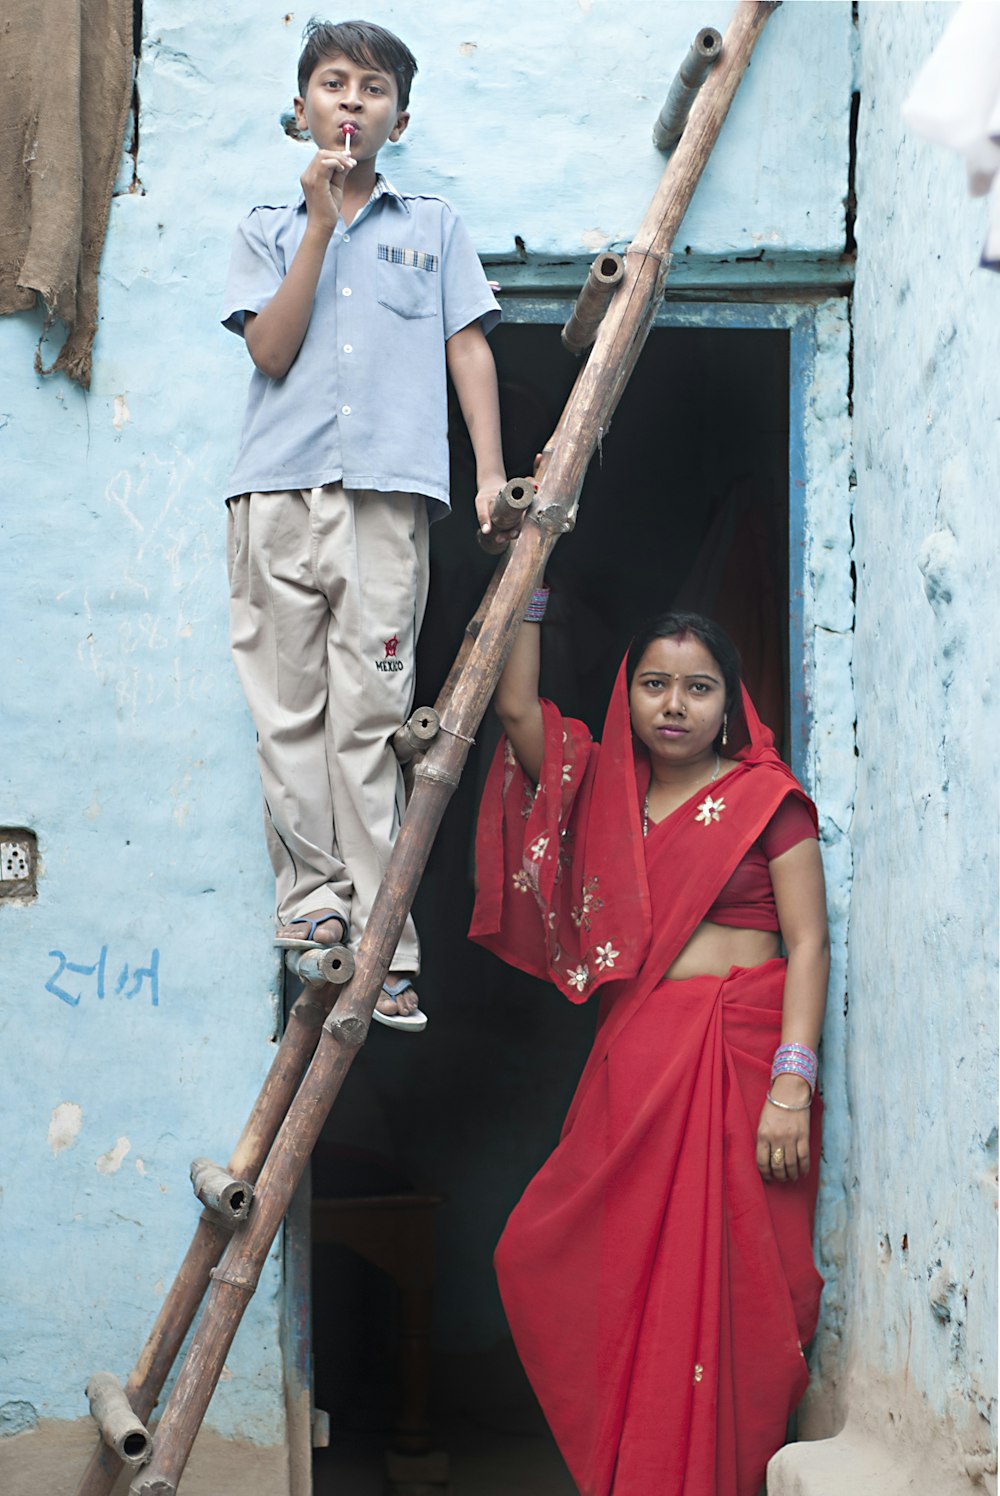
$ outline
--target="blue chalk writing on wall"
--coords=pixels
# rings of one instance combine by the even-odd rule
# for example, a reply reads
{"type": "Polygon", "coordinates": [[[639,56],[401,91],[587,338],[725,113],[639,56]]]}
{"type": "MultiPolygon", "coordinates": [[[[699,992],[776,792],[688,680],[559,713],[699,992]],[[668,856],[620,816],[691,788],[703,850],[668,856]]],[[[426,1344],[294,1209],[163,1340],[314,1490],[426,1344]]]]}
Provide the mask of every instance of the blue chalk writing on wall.
{"type": "MultiPolygon", "coordinates": [[[[79,1006],[85,990],[99,1000],[105,999],[107,988],[108,945],[101,945],[99,958],[91,965],[70,961],[64,952],[52,949],[47,955],[59,963],[45,984],[45,989],[71,1007],[79,1006]],[[59,984],[67,974],[92,980],[82,984],[75,981],[68,982],[68,988],[59,984]]],[[[130,1001],[140,995],[148,982],[151,1007],[159,1006],[159,949],[153,948],[148,966],[130,966],[124,963],[114,983],[112,991],[114,996],[123,996],[130,1001]]]]}

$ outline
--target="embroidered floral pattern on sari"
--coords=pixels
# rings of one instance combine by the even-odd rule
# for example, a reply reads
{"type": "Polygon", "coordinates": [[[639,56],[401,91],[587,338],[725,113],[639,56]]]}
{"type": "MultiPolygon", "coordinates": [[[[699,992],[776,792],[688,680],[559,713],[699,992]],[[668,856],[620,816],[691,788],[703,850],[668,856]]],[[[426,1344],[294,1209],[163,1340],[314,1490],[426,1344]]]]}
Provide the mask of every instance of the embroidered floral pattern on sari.
{"type": "Polygon", "coordinates": [[[721,812],[726,809],[724,798],[714,799],[709,793],[699,806],[694,820],[708,826],[713,822],[719,822],[721,812]]]}
{"type": "Polygon", "coordinates": [[[581,994],[589,982],[589,973],[586,964],[581,964],[574,968],[568,968],[566,974],[566,980],[569,985],[574,987],[581,994]]]}
{"type": "Polygon", "coordinates": [[[614,969],[615,960],[620,956],[620,952],[614,948],[612,942],[608,941],[604,946],[599,945],[595,947],[594,956],[599,970],[602,971],[614,969]]]}
{"type": "Polygon", "coordinates": [[[604,900],[597,895],[596,891],[599,884],[599,878],[595,876],[588,880],[581,893],[581,903],[571,910],[571,917],[577,928],[581,928],[589,932],[591,928],[591,915],[604,907],[604,900]]]}

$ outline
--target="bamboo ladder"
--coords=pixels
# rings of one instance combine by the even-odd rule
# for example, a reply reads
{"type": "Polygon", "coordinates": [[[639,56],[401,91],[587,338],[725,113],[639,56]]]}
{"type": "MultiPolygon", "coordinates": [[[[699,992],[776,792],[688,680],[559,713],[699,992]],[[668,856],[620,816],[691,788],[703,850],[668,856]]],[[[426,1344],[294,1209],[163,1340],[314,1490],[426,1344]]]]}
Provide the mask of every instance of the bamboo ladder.
{"type": "MultiPolygon", "coordinates": [[[[493,517],[498,528],[511,528],[527,515],[520,536],[499,563],[434,709],[417,711],[396,743],[401,756],[416,756],[412,794],[388,868],[354,961],[341,949],[298,967],[308,986],[291,1010],[283,1039],[226,1172],[198,1159],[199,1197],[208,1203],[184,1261],[118,1404],[104,1386],[101,1407],[92,1406],[102,1433],[75,1496],[108,1496],[124,1464],[137,1469],[130,1496],[174,1496],[246,1306],[322,1127],[370,1025],[372,1012],[438,829],[531,594],[560,535],[572,530],[587,465],[609,424],[648,334],[665,285],[673,242],[761,32],[780,0],[739,0],[721,46],[705,41],[713,65],[696,97],[681,68],[690,115],[636,237],[626,251],[621,271],[611,255],[599,255],[574,315],[591,324],[582,332],[564,329],[564,341],[577,352],[588,343],[596,316],[606,307],[593,344],[539,465],[537,495],[531,480],[513,480],[498,498],[493,517]],[[204,1310],[158,1427],[148,1464],[148,1445],[133,1431],[131,1447],[120,1435],[122,1407],[141,1425],[149,1418],[203,1297],[204,1310]],[[111,1402],[116,1426],[100,1411],[111,1402]]],[[[677,83],[657,124],[661,131],[676,95],[677,83]]]]}

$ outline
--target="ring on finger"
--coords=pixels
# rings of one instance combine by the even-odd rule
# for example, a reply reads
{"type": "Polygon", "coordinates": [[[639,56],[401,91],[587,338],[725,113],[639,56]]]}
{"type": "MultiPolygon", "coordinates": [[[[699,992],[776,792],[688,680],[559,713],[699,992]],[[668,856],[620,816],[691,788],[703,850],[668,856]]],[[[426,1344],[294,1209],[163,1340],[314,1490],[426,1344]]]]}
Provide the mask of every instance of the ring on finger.
{"type": "Polygon", "coordinates": [[[779,1146],[771,1151],[771,1161],[772,1165],[781,1165],[784,1161],[785,1154],[783,1148],[779,1146]]]}

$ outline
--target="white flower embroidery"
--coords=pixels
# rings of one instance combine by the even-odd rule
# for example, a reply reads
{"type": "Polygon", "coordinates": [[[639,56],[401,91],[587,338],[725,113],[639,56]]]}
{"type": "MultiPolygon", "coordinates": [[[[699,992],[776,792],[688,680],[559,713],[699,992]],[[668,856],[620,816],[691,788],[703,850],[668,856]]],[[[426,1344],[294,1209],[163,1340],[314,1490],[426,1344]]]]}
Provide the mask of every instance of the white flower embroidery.
{"type": "Polygon", "coordinates": [[[513,883],[515,888],[521,892],[528,892],[532,886],[530,877],[523,869],[519,869],[513,875],[513,883]]]}
{"type": "Polygon", "coordinates": [[[589,974],[586,965],[582,964],[573,969],[567,969],[567,983],[576,988],[577,992],[582,992],[587,984],[589,979],[589,974]]]}
{"type": "Polygon", "coordinates": [[[549,928],[554,930],[557,926],[558,922],[558,916],[557,912],[553,910],[548,913],[548,922],[549,928]]]}
{"type": "Polygon", "coordinates": [[[701,822],[706,826],[710,825],[713,821],[717,822],[720,818],[720,814],[725,808],[725,801],[721,798],[716,800],[708,794],[698,807],[698,811],[695,817],[696,822],[701,822]]]}
{"type": "Polygon", "coordinates": [[[538,837],[530,848],[533,860],[537,862],[543,858],[549,842],[549,837],[547,834],[538,837]]]}
{"type": "Polygon", "coordinates": [[[586,885],[581,891],[581,901],[580,905],[571,910],[571,917],[578,928],[582,928],[588,932],[591,927],[591,914],[604,907],[604,900],[598,896],[596,891],[600,881],[596,876],[589,879],[586,885]]]}
{"type": "Polygon", "coordinates": [[[584,892],[581,905],[571,910],[571,917],[575,925],[579,928],[583,925],[588,915],[591,906],[593,902],[593,895],[589,892],[584,892]]]}
{"type": "Polygon", "coordinates": [[[616,960],[621,953],[615,949],[609,940],[604,946],[597,946],[594,951],[599,970],[612,969],[616,960]]]}

